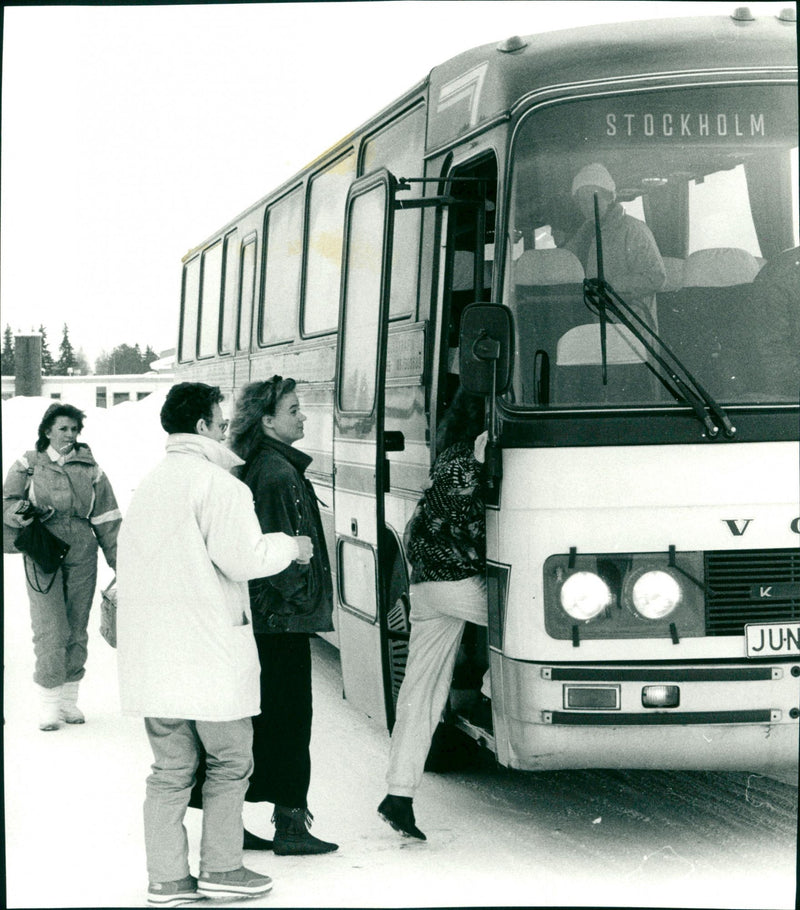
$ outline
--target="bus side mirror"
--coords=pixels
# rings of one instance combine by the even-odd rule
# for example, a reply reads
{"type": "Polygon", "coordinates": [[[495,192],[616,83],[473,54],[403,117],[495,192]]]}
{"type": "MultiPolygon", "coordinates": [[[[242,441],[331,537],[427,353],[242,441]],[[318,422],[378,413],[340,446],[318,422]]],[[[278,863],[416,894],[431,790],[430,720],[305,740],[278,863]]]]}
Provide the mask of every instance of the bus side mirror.
{"type": "Polygon", "coordinates": [[[459,366],[460,384],[465,391],[485,397],[505,393],[510,382],[512,361],[513,318],[510,310],[501,304],[473,303],[464,308],[461,320],[459,348],[459,366]]]}

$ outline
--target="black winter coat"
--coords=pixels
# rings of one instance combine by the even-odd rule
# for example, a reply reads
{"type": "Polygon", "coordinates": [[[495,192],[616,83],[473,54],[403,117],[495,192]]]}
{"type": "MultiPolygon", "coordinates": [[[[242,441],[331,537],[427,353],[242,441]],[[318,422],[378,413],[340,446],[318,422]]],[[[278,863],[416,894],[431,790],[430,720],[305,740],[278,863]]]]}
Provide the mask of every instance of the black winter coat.
{"type": "Polygon", "coordinates": [[[294,563],[278,574],[249,581],[249,588],[255,633],[302,632],[310,633],[333,630],[332,617],[333,596],[330,566],[315,491],[303,473],[313,459],[299,450],[265,435],[260,449],[239,470],[239,476],[252,490],[256,510],[263,533],[282,531],[292,536],[303,535],[312,539],[314,554],[309,565],[294,563]]]}

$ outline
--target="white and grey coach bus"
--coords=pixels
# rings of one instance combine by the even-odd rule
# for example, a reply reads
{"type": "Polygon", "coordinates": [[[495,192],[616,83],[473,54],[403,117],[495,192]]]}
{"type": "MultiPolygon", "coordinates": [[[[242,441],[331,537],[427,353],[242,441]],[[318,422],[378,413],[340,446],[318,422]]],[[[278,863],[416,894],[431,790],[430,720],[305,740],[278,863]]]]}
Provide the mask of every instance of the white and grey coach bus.
{"type": "Polygon", "coordinates": [[[425,79],[184,256],[178,377],[220,385],[232,397],[247,382],[277,374],[294,377],[307,421],[303,448],[315,458],[309,472],[320,498],[336,583],[335,632],[346,698],[390,728],[408,649],[408,578],[401,536],[436,457],[435,426],[459,384],[486,397],[490,434],[487,521],[489,624],[482,640],[491,674],[492,721],[475,724],[452,697],[445,720],[492,749],[501,765],[520,769],[587,768],[791,769],[797,762],[800,707],[800,513],[798,483],[799,358],[797,48],[794,8],[763,18],[742,7],[715,17],[638,22],[522,36],[472,49],[433,68],[425,79]],[[575,173],[590,163],[609,173],[624,214],[647,226],[665,267],[648,320],[603,271],[603,220],[595,219],[592,262],[581,261],[564,242],[582,222],[570,193],[575,173]]]}

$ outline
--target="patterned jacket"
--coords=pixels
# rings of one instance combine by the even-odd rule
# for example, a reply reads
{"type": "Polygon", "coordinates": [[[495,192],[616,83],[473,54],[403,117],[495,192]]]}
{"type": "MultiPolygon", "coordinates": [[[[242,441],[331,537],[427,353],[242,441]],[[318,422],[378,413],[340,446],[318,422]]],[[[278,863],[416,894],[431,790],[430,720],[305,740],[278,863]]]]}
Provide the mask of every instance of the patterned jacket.
{"type": "Polygon", "coordinates": [[[411,583],[461,580],[484,572],[486,551],[485,528],[485,512],[482,483],[484,466],[474,458],[472,443],[456,443],[445,450],[438,456],[432,469],[430,486],[423,495],[406,529],[405,536],[406,552],[412,567],[411,583]]]}

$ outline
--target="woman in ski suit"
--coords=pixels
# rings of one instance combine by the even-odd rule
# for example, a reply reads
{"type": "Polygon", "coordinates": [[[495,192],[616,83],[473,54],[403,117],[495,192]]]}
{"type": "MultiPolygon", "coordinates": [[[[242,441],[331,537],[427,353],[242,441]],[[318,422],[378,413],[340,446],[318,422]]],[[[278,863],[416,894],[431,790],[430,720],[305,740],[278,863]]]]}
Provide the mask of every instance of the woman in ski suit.
{"type": "Polygon", "coordinates": [[[110,482],[96,462],[88,446],[77,442],[86,414],[69,404],[55,403],[47,409],[40,424],[35,449],[27,452],[10,467],[3,490],[3,522],[12,528],[22,528],[32,520],[21,515],[29,503],[45,513],[46,528],[69,545],[69,551],[54,576],[45,574],[28,556],[24,557],[35,654],[34,680],[40,695],[39,727],[43,730],[57,730],[62,722],[80,725],[86,718],[77,706],[78,689],[87,658],[88,620],[96,586],[98,544],[112,570],[116,563],[116,543],[121,516],[110,482]]]}

